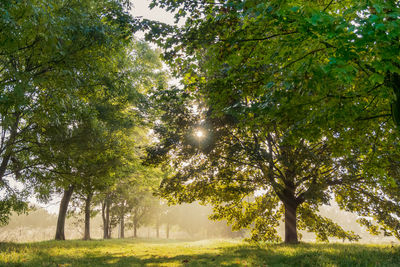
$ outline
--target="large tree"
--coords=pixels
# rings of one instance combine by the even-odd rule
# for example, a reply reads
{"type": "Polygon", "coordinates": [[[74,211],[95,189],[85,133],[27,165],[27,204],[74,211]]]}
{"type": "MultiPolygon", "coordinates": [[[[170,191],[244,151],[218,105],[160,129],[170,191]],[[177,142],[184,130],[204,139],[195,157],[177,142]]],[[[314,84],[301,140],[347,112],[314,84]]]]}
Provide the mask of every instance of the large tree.
{"type": "MultiPolygon", "coordinates": [[[[285,242],[297,242],[296,218],[300,227],[316,232],[319,239],[326,240],[329,235],[354,239],[358,237],[343,230],[336,224],[317,214],[318,205],[329,203],[334,197],[341,207],[367,217],[373,217],[390,234],[399,237],[399,178],[389,163],[398,155],[398,136],[390,117],[396,120],[397,90],[398,56],[394,48],[398,43],[397,17],[398,9],[396,1],[345,1],[341,2],[327,1],[161,1],[154,3],[176,12],[177,18],[190,14],[182,28],[164,27],[165,32],[152,23],[150,36],[165,48],[165,57],[177,74],[181,76],[186,87],[186,94],[171,90],[159,98],[164,100],[162,123],[156,127],[161,142],[157,148],[149,150],[151,156],[160,160],[168,159],[175,163],[175,174],[161,184],[166,196],[182,202],[201,199],[215,204],[218,218],[224,217],[242,227],[255,226],[254,239],[275,239],[276,235],[273,229],[280,217],[285,214],[285,242]],[[196,127],[204,131],[204,139],[195,139],[196,127]],[[391,147],[391,152],[381,153],[387,147],[391,147]],[[190,94],[197,102],[187,100],[190,94]]],[[[367,219],[360,222],[368,224],[367,219]]]]}
{"type": "Polygon", "coordinates": [[[340,226],[318,214],[318,205],[328,204],[333,197],[343,197],[352,190],[342,190],[348,187],[356,187],[360,184],[384,187],[367,177],[361,175],[360,166],[364,161],[358,160],[359,152],[355,150],[347,156],[337,156],[335,146],[338,142],[336,133],[326,132],[322,135],[311,139],[295,136],[286,132],[283,122],[279,124],[267,121],[259,115],[255,119],[253,113],[238,114],[221,117],[212,117],[210,111],[200,114],[193,113],[190,102],[185,102],[185,93],[176,95],[170,90],[157,100],[165,103],[163,107],[165,113],[161,117],[162,123],[154,129],[159,135],[160,143],[149,149],[149,161],[154,163],[167,160],[173,165],[172,175],[164,179],[161,185],[162,196],[178,202],[191,202],[199,199],[214,205],[216,214],[213,218],[226,219],[238,229],[255,225],[252,239],[278,240],[276,229],[281,218],[285,219],[285,242],[298,242],[297,226],[316,233],[319,239],[324,240],[331,236],[356,240],[358,236],[344,230],[340,226]]]}

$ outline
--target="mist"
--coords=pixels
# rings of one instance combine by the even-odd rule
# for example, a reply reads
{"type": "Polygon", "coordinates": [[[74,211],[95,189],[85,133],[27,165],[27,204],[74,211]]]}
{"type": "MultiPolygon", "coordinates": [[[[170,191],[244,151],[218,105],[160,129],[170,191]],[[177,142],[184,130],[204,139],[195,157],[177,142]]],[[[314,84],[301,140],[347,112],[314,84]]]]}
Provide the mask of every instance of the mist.
{"type": "MultiPolygon", "coordinates": [[[[249,237],[249,229],[244,229],[237,231],[232,231],[226,221],[213,221],[208,218],[212,213],[212,208],[209,206],[204,206],[197,203],[192,203],[172,206],[162,205],[155,209],[149,209],[147,214],[143,218],[136,230],[136,238],[145,239],[199,240],[210,239],[244,239],[249,237]]],[[[27,214],[13,214],[8,225],[0,227],[0,242],[29,242],[49,240],[54,239],[54,234],[56,229],[57,215],[52,213],[41,207],[35,207],[27,214]]],[[[331,219],[343,226],[344,229],[352,231],[361,236],[360,243],[388,244],[400,243],[393,237],[388,237],[381,235],[376,236],[368,233],[366,229],[357,223],[358,216],[349,212],[341,211],[334,203],[330,206],[321,206],[320,211],[321,215],[331,219]]],[[[70,212],[66,222],[66,239],[81,239],[84,232],[84,217],[80,212],[74,213],[70,212]]],[[[103,234],[103,228],[101,215],[95,212],[91,220],[91,235],[92,239],[101,239],[103,234]]],[[[134,238],[134,228],[131,218],[127,217],[125,221],[125,238],[134,238]]],[[[315,242],[315,234],[303,231],[300,231],[302,242],[315,242]]],[[[115,224],[112,230],[111,238],[121,238],[120,225],[115,224]]],[[[277,230],[282,237],[285,229],[282,221],[277,230]]],[[[330,238],[330,242],[344,242],[341,240],[330,238]]]]}

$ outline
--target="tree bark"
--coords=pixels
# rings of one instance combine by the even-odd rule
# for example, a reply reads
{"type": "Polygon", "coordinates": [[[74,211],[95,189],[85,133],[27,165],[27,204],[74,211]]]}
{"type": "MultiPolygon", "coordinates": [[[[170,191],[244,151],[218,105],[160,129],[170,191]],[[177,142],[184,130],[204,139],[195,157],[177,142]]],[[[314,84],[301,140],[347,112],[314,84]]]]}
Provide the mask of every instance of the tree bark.
{"type": "Polygon", "coordinates": [[[3,178],[7,169],[9,162],[13,152],[13,147],[15,144],[16,139],[18,132],[18,127],[20,119],[20,112],[16,112],[16,119],[10,132],[9,138],[6,144],[5,143],[4,151],[5,151],[2,156],[2,160],[0,166],[0,182],[3,182],[3,178]]]}
{"type": "Polygon", "coordinates": [[[285,243],[298,243],[297,228],[296,214],[297,208],[298,205],[292,202],[287,202],[289,203],[284,203],[285,211],[285,243]]]}
{"type": "Polygon", "coordinates": [[[106,200],[105,200],[103,201],[102,202],[102,213],[103,229],[103,239],[106,239],[107,238],[107,234],[109,232],[105,230],[109,228],[108,227],[106,224],[107,223],[106,221],[105,210],[106,204],[106,200]]]}
{"type": "Polygon", "coordinates": [[[125,227],[124,222],[124,215],[122,215],[120,219],[120,238],[124,238],[124,231],[125,227]]]}
{"type": "Polygon", "coordinates": [[[109,224],[108,233],[108,239],[111,239],[112,233],[112,228],[111,224],[109,224]]]}
{"type": "Polygon", "coordinates": [[[105,238],[109,239],[111,238],[111,234],[112,228],[111,230],[110,215],[110,201],[111,200],[107,199],[106,204],[106,221],[107,227],[106,229],[107,233],[107,237],[105,238]]]}
{"type": "Polygon", "coordinates": [[[90,206],[93,195],[93,193],[89,193],[86,198],[85,201],[85,222],[84,235],[83,239],[86,240],[90,240],[90,213],[91,211],[90,206]]]}
{"type": "Polygon", "coordinates": [[[64,231],[65,227],[65,223],[68,207],[69,202],[73,193],[74,188],[75,187],[71,185],[69,188],[65,190],[61,201],[59,211],[57,223],[56,230],[55,240],[65,240],[65,235],[64,231]]]}
{"type": "Polygon", "coordinates": [[[110,222],[109,218],[110,204],[109,198],[107,195],[106,197],[102,204],[102,210],[103,228],[103,239],[110,239],[111,235],[110,230],[110,222]]]}

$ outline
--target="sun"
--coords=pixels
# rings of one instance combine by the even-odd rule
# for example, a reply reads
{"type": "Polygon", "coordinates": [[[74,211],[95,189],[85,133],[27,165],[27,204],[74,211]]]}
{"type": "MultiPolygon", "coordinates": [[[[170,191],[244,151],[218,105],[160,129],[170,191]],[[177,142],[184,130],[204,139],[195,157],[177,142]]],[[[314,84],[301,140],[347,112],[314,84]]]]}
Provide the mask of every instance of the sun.
{"type": "Polygon", "coordinates": [[[199,129],[195,131],[195,136],[200,139],[204,137],[205,134],[204,133],[202,130],[199,129]]]}

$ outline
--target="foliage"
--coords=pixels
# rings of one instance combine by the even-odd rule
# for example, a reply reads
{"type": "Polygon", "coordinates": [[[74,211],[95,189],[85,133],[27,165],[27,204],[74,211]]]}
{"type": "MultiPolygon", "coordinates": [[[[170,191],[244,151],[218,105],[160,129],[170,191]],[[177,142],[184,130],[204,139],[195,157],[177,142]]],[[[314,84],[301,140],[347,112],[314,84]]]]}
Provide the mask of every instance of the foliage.
{"type": "Polygon", "coordinates": [[[273,227],[284,213],[289,230],[297,225],[288,218],[297,218],[300,228],[315,231],[321,240],[327,240],[328,234],[353,240],[359,238],[318,214],[318,205],[327,204],[333,196],[341,208],[376,220],[387,234],[400,238],[399,177],[393,168],[398,149],[399,137],[389,116],[397,123],[396,114],[399,69],[398,48],[398,4],[394,1],[247,1],[179,1],[155,0],[151,3],[175,12],[177,19],[188,15],[183,27],[171,27],[146,21],[151,30],[147,36],[164,47],[164,57],[185,85],[185,89],[181,91],[174,89],[160,94],[161,123],[154,128],[160,136],[160,145],[148,150],[152,162],[171,161],[175,174],[162,182],[162,189],[167,197],[177,202],[199,199],[216,205],[216,218],[228,218],[237,228],[255,226],[253,238],[258,239],[277,240],[273,227]],[[196,140],[193,134],[199,128],[206,132],[204,140],[196,140]]]}
{"type": "MultiPolygon", "coordinates": [[[[42,172],[49,171],[48,166],[49,158],[42,155],[51,153],[47,143],[50,133],[54,141],[64,135],[70,138],[73,134],[73,128],[82,120],[93,123],[88,114],[94,111],[87,106],[96,94],[106,93],[101,97],[113,96],[123,93],[113,80],[123,73],[112,73],[110,67],[116,67],[121,48],[130,43],[130,34],[137,27],[136,23],[124,10],[119,1],[54,1],[38,0],[36,1],[3,1],[0,5],[3,14],[0,20],[1,35],[0,46],[0,91],[1,161],[0,174],[2,195],[9,199],[17,199],[16,205],[12,205],[12,209],[23,210],[24,206],[19,204],[24,198],[24,194],[13,189],[13,179],[29,184],[28,188],[32,189],[42,177],[42,172]]],[[[121,95],[121,100],[135,92],[121,95]]]]}
{"type": "Polygon", "coordinates": [[[15,195],[5,195],[7,196],[1,198],[0,201],[0,209],[2,213],[2,215],[0,218],[0,226],[7,225],[10,219],[10,217],[12,213],[12,211],[16,211],[20,213],[22,213],[21,211],[25,212],[28,210],[28,206],[26,202],[22,201],[15,195]]]}
{"type": "Polygon", "coordinates": [[[323,241],[327,241],[327,236],[345,237],[351,240],[359,239],[354,233],[346,232],[336,224],[318,215],[318,205],[327,204],[332,197],[331,190],[338,187],[356,184],[361,181],[354,163],[353,157],[341,158],[334,158],[334,148],[327,135],[319,140],[312,142],[301,138],[297,144],[291,144],[287,139],[293,136],[286,134],[278,128],[260,124],[255,128],[239,122],[235,117],[213,118],[208,112],[192,114],[189,102],[182,105],[181,101],[186,93],[174,95],[173,90],[161,94],[157,99],[167,98],[161,108],[165,113],[160,117],[163,123],[154,128],[160,137],[160,143],[149,149],[149,162],[155,163],[168,159],[174,170],[171,176],[164,179],[161,188],[164,196],[173,201],[182,202],[191,202],[197,199],[208,202],[216,207],[214,219],[226,219],[233,224],[235,229],[254,227],[253,239],[278,240],[275,228],[288,205],[294,205],[295,209],[299,208],[299,225],[301,229],[317,232],[323,241]],[[194,132],[199,129],[206,133],[204,139],[197,141],[194,132]],[[312,222],[318,222],[322,227],[312,226],[312,222]]]}
{"type": "MultiPolygon", "coordinates": [[[[154,0],[152,6],[161,6],[175,12],[178,19],[190,14],[184,26],[180,29],[161,31],[152,24],[154,30],[149,34],[166,49],[165,57],[176,69],[191,78],[193,83],[201,83],[201,78],[206,77],[208,83],[220,81],[219,85],[237,84],[247,82],[245,90],[238,88],[241,96],[258,96],[262,93],[281,94],[287,90],[300,91],[302,97],[280,103],[282,108],[293,106],[297,107],[314,100],[320,102],[330,98],[338,98],[339,102],[352,102],[349,106],[337,110],[337,101],[328,101],[324,110],[318,109],[310,112],[309,119],[323,116],[328,124],[333,121],[337,124],[339,118],[345,120],[363,119],[374,116],[385,116],[397,91],[394,80],[399,71],[397,54],[399,37],[398,24],[399,7],[397,1],[346,1],[339,3],[332,1],[242,1],[182,1],[154,0]]],[[[227,96],[230,88],[226,87],[218,94],[227,96]]]]}

